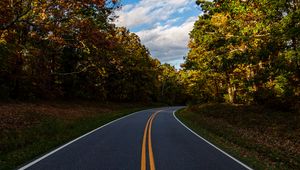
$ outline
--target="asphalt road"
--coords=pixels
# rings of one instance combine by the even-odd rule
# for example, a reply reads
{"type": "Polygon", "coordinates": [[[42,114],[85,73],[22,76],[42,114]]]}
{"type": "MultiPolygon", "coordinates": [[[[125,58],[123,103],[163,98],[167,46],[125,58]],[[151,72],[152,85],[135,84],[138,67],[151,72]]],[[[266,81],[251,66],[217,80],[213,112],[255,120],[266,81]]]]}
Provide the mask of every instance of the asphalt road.
{"type": "Polygon", "coordinates": [[[20,169],[45,170],[73,170],[82,169],[86,170],[90,169],[105,170],[139,170],[152,170],[156,169],[161,170],[203,170],[207,169],[212,170],[236,170],[249,169],[247,166],[241,163],[194,134],[181,123],[173,116],[173,112],[181,107],[169,107],[163,108],[151,109],[137,112],[113,122],[71,142],[47,154],[20,168],[20,169]]]}

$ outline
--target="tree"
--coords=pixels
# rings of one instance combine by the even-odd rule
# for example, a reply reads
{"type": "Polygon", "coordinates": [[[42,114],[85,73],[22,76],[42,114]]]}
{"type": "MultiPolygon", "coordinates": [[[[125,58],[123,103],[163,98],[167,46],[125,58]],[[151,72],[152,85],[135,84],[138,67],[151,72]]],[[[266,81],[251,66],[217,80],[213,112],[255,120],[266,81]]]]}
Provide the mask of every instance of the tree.
{"type": "Polygon", "coordinates": [[[296,86],[293,86],[290,80],[297,80],[295,76],[298,69],[296,65],[289,67],[290,63],[285,56],[291,48],[293,52],[292,57],[298,58],[297,50],[296,46],[298,41],[291,37],[287,38],[287,36],[290,32],[295,38],[299,34],[297,24],[299,21],[295,18],[290,20],[290,16],[296,16],[298,2],[286,0],[276,1],[262,1],[222,0],[206,1],[198,0],[197,3],[202,9],[204,13],[196,22],[193,30],[190,34],[191,38],[189,47],[191,48],[184,65],[185,70],[199,70],[204,81],[214,87],[214,92],[207,90],[216,99],[218,95],[226,87],[228,93],[223,96],[229,103],[247,103],[260,100],[257,96],[266,96],[267,98],[280,97],[279,91],[284,89],[284,93],[294,91],[287,96],[293,96],[298,95],[296,86]],[[289,19],[289,27],[280,28],[289,19]],[[293,78],[288,78],[288,75],[294,75],[293,78]],[[261,93],[263,90],[269,94],[261,93]],[[294,70],[289,69],[294,67],[294,70]]]}

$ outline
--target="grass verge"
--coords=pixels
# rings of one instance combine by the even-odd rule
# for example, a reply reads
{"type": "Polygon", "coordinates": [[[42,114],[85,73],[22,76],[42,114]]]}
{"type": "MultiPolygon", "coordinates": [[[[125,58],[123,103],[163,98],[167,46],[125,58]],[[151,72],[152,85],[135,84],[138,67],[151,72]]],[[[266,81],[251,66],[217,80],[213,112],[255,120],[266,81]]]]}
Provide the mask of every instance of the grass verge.
{"type": "Polygon", "coordinates": [[[112,103],[102,104],[95,102],[56,102],[20,103],[0,103],[0,170],[13,169],[30,160],[53,149],[58,146],[63,144],[92,130],[111,121],[136,111],[148,108],[145,104],[120,104],[112,103]]]}
{"type": "Polygon", "coordinates": [[[205,104],[201,105],[195,105],[181,110],[176,113],[177,117],[197,133],[228,153],[251,167],[255,169],[300,169],[300,115],[298,111],[290,112],[283,112],[265,108],[261,106],[240,106],[225,104],[205,104]]]}

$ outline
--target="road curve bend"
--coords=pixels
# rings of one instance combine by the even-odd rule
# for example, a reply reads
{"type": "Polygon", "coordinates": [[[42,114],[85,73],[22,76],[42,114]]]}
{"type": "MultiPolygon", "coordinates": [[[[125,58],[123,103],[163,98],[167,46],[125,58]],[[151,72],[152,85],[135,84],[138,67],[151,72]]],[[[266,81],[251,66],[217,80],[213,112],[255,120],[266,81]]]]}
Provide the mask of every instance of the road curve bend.
{"type": "Polygon", "coordinates": [[[19,168],[21,170],[25,169],[32,170],[72,170],[76,169],[101,170],[158,170],[225,170],[237,170],[252,169],[247,166],[213,145],[195,133],[178,120],[173,113],[183,107],[165,107],[140,111],[116,120],[92,131],[62,146],[19,168]]]}

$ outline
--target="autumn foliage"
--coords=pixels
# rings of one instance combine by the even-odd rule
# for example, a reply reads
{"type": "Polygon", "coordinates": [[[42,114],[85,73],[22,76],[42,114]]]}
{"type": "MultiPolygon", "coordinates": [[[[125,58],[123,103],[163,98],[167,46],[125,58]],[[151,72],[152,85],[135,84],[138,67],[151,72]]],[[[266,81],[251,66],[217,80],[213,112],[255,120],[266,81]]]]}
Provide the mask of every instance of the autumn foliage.
{"type": "Polygon", "coordinates": [[[151,57],[147,48],[141,44],[139,37],[125,28],[118,28],[112,22],[115,18],[114,11],[121,7],[117,0],[80,0],[76,1],[60,0],[5,0],[0,2],[0,80],[0,98],[5,99],[40,99],[73,98],[122,101],[156,101],[160,99],[161,83],[160,75],[163,71],[159,61],[151,57]]]}
{"type": "Polygon", "coordinates": [[[299,101],[300,93],[300,52],[300,29],[299,25],[300,21],[300,4],[298,0],[220,0],[209,1],[197,0],[197,3],[203,12],[195,23],[193,29],[190,34],[189,52],[183,65],[183,67],[190,78],[193,82],[190,89],[194,97],[198,100],[203,102],[212,101],[246,104],[265,104],[278,109],[283,109],[288,108],[299,101]]]}

